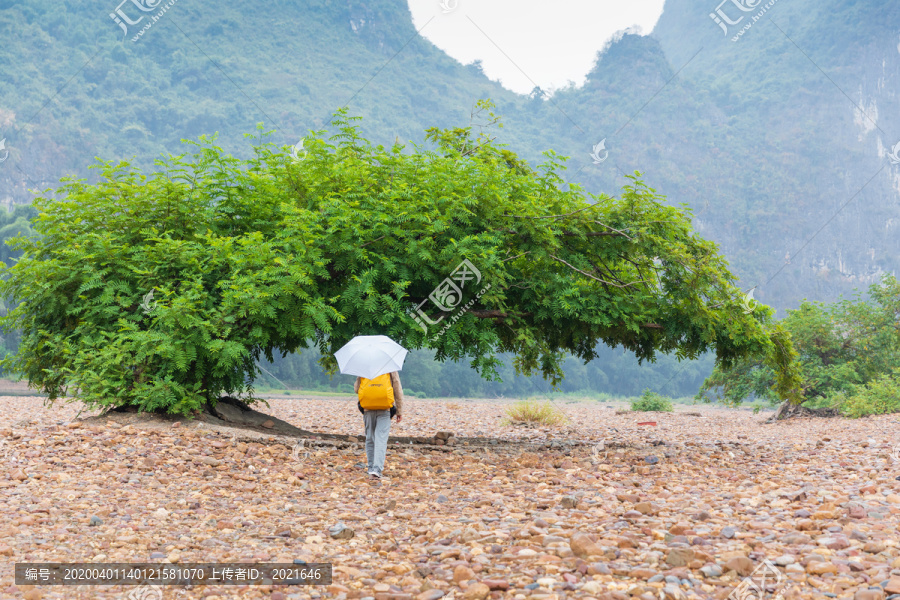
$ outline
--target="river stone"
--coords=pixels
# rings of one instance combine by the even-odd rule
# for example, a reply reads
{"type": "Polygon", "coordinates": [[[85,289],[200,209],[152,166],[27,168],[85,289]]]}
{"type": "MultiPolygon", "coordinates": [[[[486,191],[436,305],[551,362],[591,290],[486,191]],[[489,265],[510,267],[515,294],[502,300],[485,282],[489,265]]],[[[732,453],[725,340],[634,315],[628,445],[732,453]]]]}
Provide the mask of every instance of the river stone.
{"type": "Polygon", "coordinates": [[[348,527],[342,523],[338,523],[329,529],[329,534],[331,538],[336,539],[350,539],[354,537],[355,533],[353,529],[348,527]]]}
{"type": "Polygon", "coordinates": [[[669,551],[666,557],[666,562],[675,567],[686,566],[694,559],[695,555],[694,549],[686,548],[674,548],[669,551]]]}
{"type": "Polygon", "coordinates": [[[570,546],[571,550],[575,556],[585,559],[591,556],[600,556],[604,554],[602,549],[585,534],[580,532],[575,532],[570,539],[570,546]]]}
{"type": "Polygon", "coordinates": [[[733,570],[743,577],[751,574],[756,567],[755,563],[750,559],[746,557],[735,557],[728,560],[725,564],[725,570],[733,570]]]}

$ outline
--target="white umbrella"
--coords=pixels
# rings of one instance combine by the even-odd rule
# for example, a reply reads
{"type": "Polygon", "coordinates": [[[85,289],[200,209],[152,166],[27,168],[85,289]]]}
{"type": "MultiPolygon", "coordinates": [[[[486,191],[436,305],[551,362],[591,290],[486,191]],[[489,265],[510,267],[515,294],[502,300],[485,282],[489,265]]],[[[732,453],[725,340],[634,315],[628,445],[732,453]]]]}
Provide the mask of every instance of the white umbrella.
{"type": "Polygon", "coordinates": [[[401,370],[408,351],[388,337],[381,335],[374,336],[357,336],[337,351],[335,355],[341,373],[372,379],[383,374],[401,370]]]}

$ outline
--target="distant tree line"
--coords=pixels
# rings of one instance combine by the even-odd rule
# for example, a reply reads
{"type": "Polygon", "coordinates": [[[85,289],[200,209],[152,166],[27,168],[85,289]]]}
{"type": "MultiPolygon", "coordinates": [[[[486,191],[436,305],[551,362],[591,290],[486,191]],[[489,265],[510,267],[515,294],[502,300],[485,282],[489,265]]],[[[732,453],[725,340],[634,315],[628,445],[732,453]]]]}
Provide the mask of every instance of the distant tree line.
{"type": "MultiPolygon", "coordinates": [[[[656,363],[639,364],[633,353],[606,347],[597,348],[599,357],[586,364],[574,357],[568,356],[563,365],[565,376],[555,392],[540,376],[526,377],[516,375],[509,356],[502,356],[503,364],[498,370],[502,381],[486,381],[464,362],[438,362],[429,350],[414,350],[407,356],[401,376],[405,394],[422,397],[528,397],[560,392],[585,395],[606,394],[631,397],[639,396],[646,387],[672,397],[694,396],[706,377],[713,370],[713,355],[706,355],[699,360],[678,362],[674,356],[661,356],[656,363]]],[[[283,358],[276,354],[272,362],[264,361],[260,363],[264,370],[256,385],[266,387],[352,393],[353,378],[338,374],[331,378],[317,362],[321,356],[315,349],[292,354],[283,358]]]]}
{"type": "MultiPolygon", "coordinates": [[[[34,234],[31,225],[31,220],[38,215],[37,211],[32,205],[18,205],[11,211],[0,212],[0,259],[8,268],[21,254],[21,250],[16,250],[7,245],[6,241],[20,235],[27,236],[34,234]]],[[[20,333],[17,329],[6,333],[0,332],[0,357],[16,352],[20,341],[20,333]]],[[[0,297],[0,317],[5,316],[10,308],[14,308],[14,306],[7,307],[4,300],[0,297]]]]}

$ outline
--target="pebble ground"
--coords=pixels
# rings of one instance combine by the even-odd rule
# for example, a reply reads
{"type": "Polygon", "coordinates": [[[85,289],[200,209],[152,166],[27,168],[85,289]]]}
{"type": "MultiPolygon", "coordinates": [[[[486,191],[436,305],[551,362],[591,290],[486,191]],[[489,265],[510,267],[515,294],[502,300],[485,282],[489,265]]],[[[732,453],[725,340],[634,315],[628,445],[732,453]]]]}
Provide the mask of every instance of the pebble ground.
{"type": "MultiPolygon", "coordinates": [[[[45,408],[40,398],[0,397],[0,598],[53,599],[95,598],[128,600],[266,598],[274,599],[481,600],[641,599],[754,598],[747,576],[758,584],[765,573],[769,597],[880,600],[900,598],[900,419],[894,415],[863,419],[798,419],[766,425],[764,414],[708,407],[679,407],[675,413],[616,414],[616,404],[557,401],[569,420],[560,427],[534,428],[503,424],[507,401],[409,400],[403,422],[391,431],[400,436],[429,436],[442,429],[461,437],[490,437],[498,441],[488,448],[460,446],[438,450],[391,446],[383,480],[370,480],[359,464],[365,460],[363,447],[295,449],[261,435],[249,440],[196,422],[176,425],[154,417],[100,418],[73,405],[45,408]],[[14,584],[14,562],[158,562],[332,562],[335,580],[329,587],[214,586],[145,588],[114,586],[34,587],[14,584]],[[537,452],[504,442],[524,439],[560,443],[537,452]],[[347,529],[336,540],[330,533],[340,523],[347,529]]],[[[309,431],[359,435],[362,422],[352,399],[276,398],[257,408],[309,431]]]]}

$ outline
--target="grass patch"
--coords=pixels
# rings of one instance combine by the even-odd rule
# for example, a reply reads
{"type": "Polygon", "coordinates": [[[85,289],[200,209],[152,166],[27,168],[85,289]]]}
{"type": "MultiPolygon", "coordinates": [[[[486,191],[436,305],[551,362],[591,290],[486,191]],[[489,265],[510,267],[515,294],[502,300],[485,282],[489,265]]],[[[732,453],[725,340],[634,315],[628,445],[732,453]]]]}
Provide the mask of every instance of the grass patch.
{"type": "Polygon", "coordinates": [[[514,403],[505,410],[506,416],[503,424],[526,423],[548,426],[555,426],[560,425],[566,421],[566,416],[557,408],[548,401],[544,402],[540,402],[529,400],[514,403]]]}
{"type": "Polygon", "coordinates": [[[674,408],[671,400],[667,397],[646,389],[640,397],[631,401],[631,410],[643,412],[673,412],[674,408]]]}

